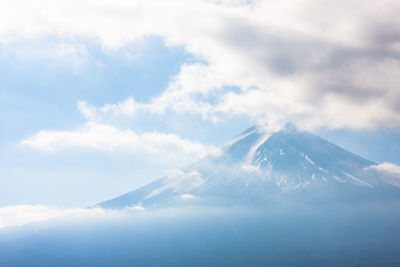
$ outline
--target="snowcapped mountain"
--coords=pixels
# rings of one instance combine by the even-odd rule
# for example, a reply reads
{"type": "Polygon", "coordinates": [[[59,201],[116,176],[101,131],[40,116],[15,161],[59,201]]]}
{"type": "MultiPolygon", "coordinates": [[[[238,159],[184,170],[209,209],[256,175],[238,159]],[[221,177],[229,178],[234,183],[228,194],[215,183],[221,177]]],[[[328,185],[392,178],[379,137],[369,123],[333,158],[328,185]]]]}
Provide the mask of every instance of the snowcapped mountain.
{"type": "Polygon", "coordinates": [[[303,199],[312,196],[320,197],[333,196],[352,197],[362,195],[366,197],[377,194],[384,195],[400,195],[400,185],[398,179],[372,170],[376,163],[362,158],[319,137],[310,133],[298,130],[292,125],[287,125],[284,129],[274,132],[270,132],[254,126],[241,134],[223,147],[219,156],[209,156],[197,162],[183,168],[163,178],[116,198],[97,204],[103,208],[145,207],[169,205],[239,203],[262,203],[278,196],[296,196],[303,199]]]}

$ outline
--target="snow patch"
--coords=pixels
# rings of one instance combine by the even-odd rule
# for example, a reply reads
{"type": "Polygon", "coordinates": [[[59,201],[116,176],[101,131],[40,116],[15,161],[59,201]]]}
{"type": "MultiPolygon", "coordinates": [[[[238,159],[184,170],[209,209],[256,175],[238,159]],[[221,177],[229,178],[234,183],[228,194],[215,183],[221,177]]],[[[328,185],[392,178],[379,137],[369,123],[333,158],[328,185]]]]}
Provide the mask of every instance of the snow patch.
{"type": "Polygon", "coordinates": [[[305,159],[310,163],[315,166],[316,164],[307,156],[309,155],[305,155],[305,159]]]}
{"type": "Polygon", "coordinates": [[[255,129],[247,133],[243,134],[240,135],[230,141],[223,146],[226,148],[227,148],[231,146],[237,142],[256,132],[257,129],[255,129]]]}
{"type": "Polygon", "coordinates": [[[194,195],[190,194],[182,194],[181,197],[181,199],[186,200],[192,200],[198,198],[194,195]]]}
{"type": "Polygon", "coordinates": [[[334,175],[333,174],[333,178],[337,181],[341,183],[345,183],[346,181],[342,179],[341,180],[338,176],[334,175]]]}
{"type": "Polygon", "coordinates": [[[175,193],[179,193],[188,192],[199,186],[207,180],[202,178],[200,173],[195,170],[185,172],[182,170],[175,171],[162,181],[164,185],[154,190],[148,195],[143,199],[145,200],[153,197],[159,194],[168,189],[170,189],[175,193]]]}
{"type": "Polygon", "coordinates": [[[318,168],[321,172],[328,173],[328,171],[323,168],[319,167],[318,168]]]}
{"type": "Polygon", "coordinates": [[[280,188],[288,184],[288,181],[286,176],[279,176],[277,180],[276,178],[276,184],[278,188],[280,188]]]}
{"type": "Polygon", "coordinates": [[[251,147],[247,155],[246,156],[246,163],[251,163],[253,161],[256,150],[272,135],[270,134],[265,134],[260,138],[259,138],[257,142],[251,147]]]}
{"type": "Polygon", "coordinates": [[[363,185],[373,188],[373,185],[370,184],[358,178],[357,178],[346,172],[343,172],[343,174],[344,174],[355,181],[362,185],[363,185]]]}
{"type": "Polygon", "coordinates": [[[248,173],[259,173],[260,170],[259,166],[248,164],[242,164],[240,167],[241,170],[244,171],[248,173]]]}

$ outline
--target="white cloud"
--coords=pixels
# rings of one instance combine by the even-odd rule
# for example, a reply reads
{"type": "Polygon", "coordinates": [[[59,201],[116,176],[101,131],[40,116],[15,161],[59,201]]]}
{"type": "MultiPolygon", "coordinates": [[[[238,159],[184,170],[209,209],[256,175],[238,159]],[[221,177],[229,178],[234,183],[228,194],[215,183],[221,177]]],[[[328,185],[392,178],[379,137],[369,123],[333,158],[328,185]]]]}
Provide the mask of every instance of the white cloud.
{"type": "Polygon", "coordinates": [[[100,208],[87,209],[79,208],[62,209],[54,207],[39,205],[16,205],[14,206],[8,206],[0,208],[0,229],[6,227],[21,225],[34,222],[46,221],[47,220],[63,218],[79,218],[91,216],[96,216],[103,215],[114,211],[106,211],[100,208]]]}
{"type": "Polygon", "coordinates": [[[87,40],[99,40],[105,48],[117,49],[125,44],[150,35],[163,36],[167,45],[180,45],[194,55],[204,59],[205,64],[183,65],[180,72],[161,95],[147,103],[136,103],[132,97],[121,103],[107,105],[97,108],[81,103],[80,111],[91,120],[99,120],[106,114],[133,115],[139,110],[161,113],[167,108],[179,112],[190,112],[202,114],[204,118],[217,121],[225,116],[245,115],[270,121],[291,120],[306,124],[310,127],[317,126],[360,128],[389,127],[398,127],[400,123],[399,98],[400,45],[399,16],[400,2],[395,0],[369,2],[354,0],[339,3],[326,0],[242,1],[220,1],[214,0],[182,1],[144,0],[126,1],[122,0],[38,1],[17,0],[1,2],[0,7],[0,41],[11,42],[17,38],[36,38],[49,35],[64,36],[75,36],[87,40]],[[228,86],[237,86],[241,91],[233,92],[227,90],[228,86]]]}
{"type": "Polygon", "coordinates": [[[97,108],[86,103],[86,101],[78,101],[77,103],[77,107],[81,114],[86,117],[89,121],[97,121],[98,119],[97,108]]]}
{"type": "Polygon", "coordinates": [[[90,121],[99,121],[103,117],[108,115],[127,116],[131,116],[135,114],[137,110],[142,109],[145,105],[135,102],[134,97],[129,97],[122,102],[117,103],[113,104],[107,104],[100,108],[98,108],[88,104],[86,101],[78,101],[77,105],[78,109],[81,113],[83,115],[90,121]]]}
{"type": "Polygon", "coordinates": [[[167,134],[156,132],[149,132],[138,134],[130,130],[122,130],[109,125],[100,124],[93,122],[88,122],[83,126],[73,131],[41,131],[29,138],[20,142],[21,144],[37,150],[53,152],[63,149],[74,148],[87,148],[104,150],[108,151],[117,150],[126,150],[153,155],[158,155],[159,157],[172,158],[176,157],[183,158],[195,159],[203,157],[209,154],[214,154],[219,152],[218,148],[200,143],[181,138],[174,134],[167,134]]]}
{"type": "Polygon", "coordinates": [[[372,165],[368,167],[364,170],[371,173],[374,175],[378,175],[386,183],[400,187],[400,166],[387,162],[386,162],[376,165],[372,165]]]}
{"type": "Polygon", "coordinates": [[[183,200],[191,200],[196,199],[198,198],[194,195],[190,194],[182,194],[181,197],[183,200]]]}
{"type": "Polygon", "coordinates": [[[371,169],[397,176],[398,176],[400,180],[400,166],[391,163],[385,162],[384,163],[376,165],[372,165],[367,168],[367,169],[371,169]]]}
{"type": "Polygon", "coordinates": [[[168,87],[159,97],[153,99],[148,103],[144,103],[136,102],[132,96],[125,99],[124,101],[112,104],[106,104],[101,107],[96,107],[91,105],[84,101],[78,101],[78,110],[89,120],[94,121],[100,121],[106,117],[111,116],[133,116],[139,111],[143,111],[152,113],[161,114],[167,109],[171,109],[177,112],[189,112],[202,114],[205,119],[212,119],[214,107],[210,104],[197,99],[198,97],[203,98],[207,97],[208,95],[215,96],[214,90],[221,92],[223,86],[229,85],[229,81],[223,81],[216,70],[210,70],[210,67],[201,64],[197,63],[192,65],[183,64],[179,74],[173,78],[168,87]]]}
{"type": "MultiPolygon", "coordinates": [[[[38,222],[52,222],[59,223],[84,220],[89,219],[96,219],[95,223],[102,219],[126,219],[130,222],[143,222],[143,219],[150,220],[163,220],[167,218],[177,218],[177,216],[187,217],[189,215],[201,214],[205,215],[220,214],[227,209],[219,207],[214,207],[198,208],[200,207],[161,208],[156,210],[146,209],[140,206],[128,206],[121,210],[103,209],[98,207],[94,208],[60,208],[51,206],[37,205],[16,205],[12,206],[0,207],[0,231],[3,228],[23,225],[38,222]]],[[[182,200],[190,200],[198,198],[197,196],[186,194],[179,195],[182,200]]],[[[236,212],[243,209],[236,207],[228,209],[230,211],[235,210],[236,212]]],[[[242,210],[248,215],[249,209],[242,210]]]]}
{"type": "Polygon", "coordinates": [[[14,42],[6,43],[2,43],[0,37],[0,54],[1,60],[14,62],[14,63],[18,62],[19,67],[25,67],[25,65],[32,64],[40,66],[43,64],[63,69],[68,68],[68,71],[72,71],[73,73],[78,75],[82,73],[89,65],[91,57],[86,46],[72,39],[45,38],[28,42],[25,40],[17,40],[14,42]]]}

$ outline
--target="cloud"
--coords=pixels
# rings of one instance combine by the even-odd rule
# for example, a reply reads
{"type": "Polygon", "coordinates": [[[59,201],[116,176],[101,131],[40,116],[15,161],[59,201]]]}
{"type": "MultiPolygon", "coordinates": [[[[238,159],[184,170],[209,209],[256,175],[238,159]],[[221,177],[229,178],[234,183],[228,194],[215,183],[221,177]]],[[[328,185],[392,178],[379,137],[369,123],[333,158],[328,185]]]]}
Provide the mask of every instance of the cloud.
{"type": "Polygon", "coordinates": [[[377,171],[384,172],[389,174],[394,175],[400,178],[400,166],[391,163],[385,162],[377,165],[372,165],[367,168],[368,169],[372,169],[377,171]]]}
{"type": "Polygon", "coordinates": [[[96,108],[81,102],[80,111],[91,120],[101,120],[102,115],[113,114],[133,117],[139,109],[154,113],[161,113],[168,109],[181,113],[196,113],[216,122],[227,117],[246,115],[252,118],[270,121],[292,120],[309,127],[324,126],[335,128],[400,127],[400,92],[399,88],[400,54],[400,35],[398,13],[400,2],[393,0],[370,2],[355,0],[338,3],[326,0],[290,1],[227,1],[205,0],[183,2],[178,0],[166,1],[159,0],[113,1],[108,0],[58,1],[42,0],[36,1],[19,0],[1,3],[0,12],[0,40],[11,43],[18,38],[32,39],[50,35],[59,36],[75,36],[83,40],[97,40],[107,49],[117,49],[128,43],[153,35],[162,36],[167,46],[182,46],[190,53],[201,59],[202,63],[184,64],[163,93],[146,103],[139,103],[130,98],[123,102],[96,108]],[[232,91],[230,87],[237,87],[238,91],[232,91]]]}
{"type": "Polygon", "coordinates": [[[13,42],[5,43],[0,41],[0,57],[3,65],[7,62],[12,62],[10,64],[21,68],[26,67],[30,64],[34,64],[37,68],[43,64],[55,68],[67,69],[75,74],[80,74],[89,66],[90,60],[90,54],[86,46],[72,39],[61,39],[48,37],[43,39],[26,42],[26,40],[17,40],[13,42]]]}
{"type": "Polygon", "coordinates": [[[62,209],[54,207],[39,205],[16,205],[12,206],[0,207],[0,229],[6,227],[21,225],[27,224],[28,223],[44,221],[53,219],[66,218],[80,218],[84,217],[105,215],[107,213],[111,213],[114,211],[107,211],[100,208],[87,209],[79,208],[62,209]]]}
{"type": "Polygon", "coordinates": [[[190,200],[197,199],[197,197],[191,194],[182,194],[181,197],[183,200],[190,200]]]}
{"type": "Polygon", "coordinates": [[[209,103],[201,101],[209,96],[214,97],[219,92],[223,93],[222,87],[229,84],[228,80],[224,81],[218,75],[217,71],[210,71],[209,67],[199,63],[194,64],[183,64],[178,75],[172,79],[167,89],[158,97],[154,98],[149,103],[142,103],[135,101],[134,97],[130,96],[123,101],[116,103],[106,104],[101,107],[96,107],[87,103],[86,101],[78,101],[78,109],[88,120],[95,121],[100,121],[111,116],[134,116],[140,111],[148,112],[154,114],[163,114],[167,108],[181,113],[188,112],[198,114],[202,114],[204,119],[215,119],[213,112],[214,107],[209,103]]]}
{"type": "Polygon", "coordinates": [[[382,179],[389,184],[394,185],[400,187],[400,166],[387,162],[386,162],[376,165],[372,165],[364,169],[368,172],[372,173],[373,175],[377,175],[382,179]]]}
{"type": "Polygon", "coordinates": [[[109,125],[100,124],[93,122],[88,122],[83,126],[73,131],[41,131],[29,138],[21,141],[20,144],[24,145],[36,150],[55,152],[62,149],[75,148],[81,148],[98,149],[107,151],[120,150],[125,150],[144,153],[152,155],[157,155],[161,157],[179,157],[200,158],[210,154],[214,154],[219,153],[219,149],[215,147],[202,144],[203,143],[183,139],[174,134],[167,134],[156,132],[149,132],[138,134],[130,130],[122,130],[109,125]]]}
{"type": "Polygon", "coordinates": [[[98,121],[105,116],[109,115],[124,116],[131,116],[135,114],[137,110],[142,109],[144,105],[135,102],[134,97],[129,97],[122,102],[117,103],[113,104],[107,104],[100,108],[98,108],[88,104],[86,101],[78,101],[77,106],[80,113],[86,117],[90,121],[98,121]]]}

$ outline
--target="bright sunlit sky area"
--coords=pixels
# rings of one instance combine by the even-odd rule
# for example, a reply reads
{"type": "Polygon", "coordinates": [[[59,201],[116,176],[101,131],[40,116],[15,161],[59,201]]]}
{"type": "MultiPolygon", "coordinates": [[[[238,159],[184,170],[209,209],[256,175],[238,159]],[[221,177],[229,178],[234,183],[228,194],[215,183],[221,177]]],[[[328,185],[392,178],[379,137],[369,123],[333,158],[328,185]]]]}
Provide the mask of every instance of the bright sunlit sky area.
{"type": "Polygon", "coordinates": [[[222,145],[255,124],[267,124],[271,130],[278,129],[288,122],[322,137],[376,163],[388,162],[400,165],[400,40],[399,1],[364,1],[352,0],[333,5],[333,1],[274,1],[206,0],[190,1],[136,0],[90,1],[17,0],[0,2],[0,206],[30,204],[53,205],[63,207],[84,207],[117,196],[163,176],[178,168],[218,151],[222,145]]]}

